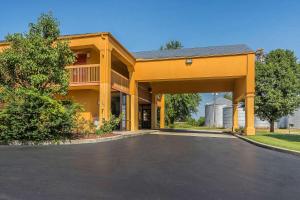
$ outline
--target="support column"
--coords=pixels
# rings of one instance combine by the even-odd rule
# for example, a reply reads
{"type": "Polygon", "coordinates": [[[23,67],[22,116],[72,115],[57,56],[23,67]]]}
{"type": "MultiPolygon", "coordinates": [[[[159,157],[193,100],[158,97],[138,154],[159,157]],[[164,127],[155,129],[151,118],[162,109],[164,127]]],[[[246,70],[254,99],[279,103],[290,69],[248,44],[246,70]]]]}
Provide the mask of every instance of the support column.
{"type": "Polygon", "coordinates": [[[239,128],[238,121],[238,102],[234,101],[233,100],[232,111],[233,111],[232,116],[232,132],[236,132],[234,131],[239,128]]]}
{"type": "Polygon", "coordinates": [[[246,81],[246,85],[245,104],[246,117],[245,122],[246,120],[245,133],[247,135],[255,135],[254,118],[254,106],[255,86],[255,56],[253,52],[252,54],[248,54],[247,72],[246,81]]]}
{"type": "Polygon", "coordinates": [[[109,46],[108,38],[104,37],[106,38],[102,38],[101,44],[100,55],[100,68],[99,73],[100,71],[100,76],[99,106],[99,122],[100,126],[102,124],[102,120],[108,120],[110,119],[111,111],[111,49],[109,46]]]}
{"type": "Polygon", "coordinates": [[[161,101],[160,116],[160,127],[161,129],[165,128],[165,95],[163,94],[161,94],[161,101]]]}
{"type": "Polygon", "coordinates": [[[254,94],[247,94],[245,98],[245,109],[246,113],[245,120],[246,124],[245,129],[245,134],[248,135],[255,135],[254,120],[254,94]]]}
{"type": "Polygon", "coordinates": [[[155,93],[152,93],[151,111],[151,129],[155,129],[157,128],[156,124],[157,126],[157,98],[155,93]]]}
{"type": "Polygon", "coordinates": [[[131,126],[130,130],[133,131],[137,131],[138,129],[138,83],[135,79],[134,76],[134,72],[129,72],[130,82],[129,86],[130,88],[130,122],[131,126]]]}

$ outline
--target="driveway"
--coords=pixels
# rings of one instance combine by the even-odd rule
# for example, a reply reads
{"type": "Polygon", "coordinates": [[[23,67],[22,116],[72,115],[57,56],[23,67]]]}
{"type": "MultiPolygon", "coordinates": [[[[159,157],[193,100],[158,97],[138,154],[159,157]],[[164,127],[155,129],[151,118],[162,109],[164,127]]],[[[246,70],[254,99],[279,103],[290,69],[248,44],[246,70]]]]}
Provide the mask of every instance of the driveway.
{"type": "Polygon", "coordinates": [[[180,135],[164,134],[166,133],[139,136],[105,143],[57,146],[27,147],[0,147],[0,199],[28,199],[32,200],[39,199],[140,199],[250,199],[298,199],[300,195],[300,157],[273,151],[254,146],[236,138],[228,137],[212,137],[203,133],[198,133],[200,137],[196,135],[190,136],[188,132],[184,132],[180,135]]]}

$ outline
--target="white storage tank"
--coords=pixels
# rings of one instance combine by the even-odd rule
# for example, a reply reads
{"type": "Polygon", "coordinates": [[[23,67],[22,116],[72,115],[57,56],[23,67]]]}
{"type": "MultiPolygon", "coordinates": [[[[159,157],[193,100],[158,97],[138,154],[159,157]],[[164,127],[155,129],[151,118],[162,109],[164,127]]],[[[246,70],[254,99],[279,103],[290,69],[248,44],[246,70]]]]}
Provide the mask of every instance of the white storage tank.
{"type": "MultiPolygon", "coordinates": [[[[226,128],[232,128],[232,108],[230,105],[229,107],[225,107],[223,110],[223,127],[226,128]]],[[[240,128],[244,128],[245,126],[245,113],[244,108],[240,107],[238,109],[238,124],[240,128]]],[[[269,124],[267,121],[264,121],[260,119],[256,116],[255,119],[255,128],[269,128],[270,125],[269,124]]]]}
{"type": "Polygon", "coordinates": [[[226,99],[222,97],[218,97],[213,101],[206,104],[205,109],[205,126],[211,127],[215,127],[222,128],[223,126],[223,108],[228,106],[232,105],[232,104],[231,100],[226,99]]]}
{"type": "Polygon", "coordinates": [[[280,118],[277,124],[278,124],[278,128],[283,129],[284,129],[288,128],[289,122],[289,117],[287,116],[280,118]]]}
{"type": "Polygon", "coordinates": [[[261,120],[259,117],[255,116],[255,128],[269,128],[270,126],[269,122],[264,120],[261,120]]]}
{"type": "Polygon", "coordinates": [[[300,128],[300,110],[299,108],[293,113],[295,114],[291,115],[289,120],[288,121],[289,124],[293,124],[293,128],[300,128]]]}
{"type": "MultiPolygon", "coordinates": [[[[223,110],[223,127],[226,128],[232,128],[232,117],[233,111],[231,106],[227,106],[229,107],[224,107],[223,110]]],[[[243,109],[244,108],[238,108],[238,124],[240,128],[243,128],[245,125],[245,113],[243,109]]]]}
{"type": "Polygon", "coordinates": [[[222,128],[223,126],[223,107],[224,109],[225,105],[206,105],[205,108],[205,126],[211,127],[215,127],[222,128]]]}
{"type": "Polygon", "coordinates": [[[224,107],[223,110],[223,127],[226,128],[232,128],[232,113],[233,115],[232,107],[224,107]]]}

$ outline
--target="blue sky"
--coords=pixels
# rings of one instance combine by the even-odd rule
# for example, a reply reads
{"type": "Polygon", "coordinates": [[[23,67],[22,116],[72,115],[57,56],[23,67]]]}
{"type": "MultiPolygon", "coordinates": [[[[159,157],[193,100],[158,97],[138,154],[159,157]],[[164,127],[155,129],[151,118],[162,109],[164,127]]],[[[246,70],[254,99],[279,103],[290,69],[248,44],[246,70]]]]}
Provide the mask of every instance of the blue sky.
{"type": "MultiPolygon", "coordinates": [[[[29,22],[34,22],[40,13],[51,11],[60,20],[62,34],[86,33],[91,32],[99,32],[103,31],[110,32],[130,51],[152,50],[157,49],[165,42],[172,39],[180,40],[185,47],[194,47],[215,45],[236,44],[245,43],[254,49],[263,48],[267,51],[277,48],[286,48],[294,50],[297,56],[300,57],[300,0],[225,0],[175,0],[171,1],[157,0],[128,0],[124,1],[118,0],[103,1],[99,0],[87,0],[83,1],[77,0],[35,0],[17,1],[11,0],[1,2],[0,22],[0,40],[4,38],[7,33],[22,32],[26,31],[29,22]]],[[[210,99],[210,94],[209,96],[202,99],[210,99]]],[[[203,112],[203,106],[200,110],[203,112]]]]}

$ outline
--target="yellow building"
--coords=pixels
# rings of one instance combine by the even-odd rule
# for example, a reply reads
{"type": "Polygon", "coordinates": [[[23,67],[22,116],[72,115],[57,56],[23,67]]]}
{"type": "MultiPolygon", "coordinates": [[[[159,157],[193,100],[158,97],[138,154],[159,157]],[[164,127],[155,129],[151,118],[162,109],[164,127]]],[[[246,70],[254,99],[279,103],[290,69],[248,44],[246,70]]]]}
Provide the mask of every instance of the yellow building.
{"type": "MultiPolygon", "coordinates": [[[[83,105],[85,118],[95,121],[102,121],[98,119],[109,119],[111,113],[117,115],[124,112],[124,117],[120,129],[125,130],[137,130],[143,128],[164,128],[164,93],[233,92],[233,130],[238,127],[238,114],[237,109],[239,101],[245,99],[246,122],[245,133],[249,135],[255,134],[254,121],[255,64],[255,52],[245,45],[237,45],[182,49],[175,50],[149,51],[131,53],[123,46],[108,32],[60,36],[60,40],[69,40],[69,44],[77,57],[77,61],[71,66],[66,66],[70,74],[70,83],[68,96],[83,105]],[[160,124],[156,123],[159,112],[160,124]]],[[[8,46],[4,41],[0,46],[0,50],[8,46]]]]}

